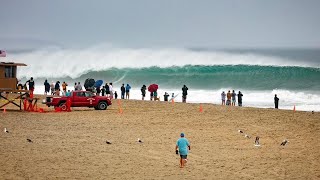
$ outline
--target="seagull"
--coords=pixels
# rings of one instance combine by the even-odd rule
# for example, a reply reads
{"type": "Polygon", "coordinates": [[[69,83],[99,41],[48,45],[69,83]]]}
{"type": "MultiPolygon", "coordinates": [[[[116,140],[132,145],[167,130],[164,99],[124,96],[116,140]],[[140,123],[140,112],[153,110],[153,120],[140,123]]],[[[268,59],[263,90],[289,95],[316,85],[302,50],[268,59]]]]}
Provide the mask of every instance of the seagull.
{"type": "Polygon", "coordinates": [[[249,135],[245,134],[245,137],[249,139],[250,138],[251,138],[249,135]]]}
{"type": "Polygon", "coordinates": [[[242,130],[238,130],[239,133],[243,133],[243,131],[242,130]]]}
{"type": "Polygon", "coordinates": [[[34,142],[30,139],[28,139],[26,140],[30,143],[34,142]]]}
{"type": "Polygon", "coordinates": [[[282,141],[281,146],[285,146],[289,141],[286,139],[282,141]]]}
{"type": "Polygon", "coordinates": [[[255,145],[260,145],[259,140],[259,136],[257,136],[255,140],[255,145]]]}
{"type": "Polygon", "coordinates": [[[6,129],[8,128],[4,128],[4,132],[7,133],[8,133],[10,132],[6,129]]]}
{"type": "Polygon", "coordinates": [[[144,142],[139,138],[138,137],[137,142],[142,143],[144,142]]]}
{"type": "Polygon", "coordinates": [[[107,144],[113,144],[111,142],[107,140],[106,143],[107,144]]]}

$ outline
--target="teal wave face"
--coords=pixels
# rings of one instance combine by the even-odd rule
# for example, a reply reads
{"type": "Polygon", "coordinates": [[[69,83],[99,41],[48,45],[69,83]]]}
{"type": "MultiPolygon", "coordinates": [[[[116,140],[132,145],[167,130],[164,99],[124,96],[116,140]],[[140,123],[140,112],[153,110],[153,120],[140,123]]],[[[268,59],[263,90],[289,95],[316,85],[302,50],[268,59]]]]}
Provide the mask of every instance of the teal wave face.
{"type": "Polygon", "coordinates": [[[187,66],[177,67],[176,66],[165,68],[154,67],[144,68],[122,68],[124,69],[113,68],[103,71],[98,71],[90,72],[80,77],[81,80],[88,78],[101,79],[107,82],[112,82],[117,85],[124,83],[128,83],[134,86],[139,86],[155,83],[159,84],[163,88],[180,88],[185,84],[189,87],[195,89],[205,89],[203,90],[217,89],[229,87],[237,89],[264,90],[280,89],[299,90],[309,90],[316,91],[320,89],[320,68],[290,67],[261,66],[241,65],[233,65],[204,66],[198,65],[199,66],[185,65],[187,66]]]}

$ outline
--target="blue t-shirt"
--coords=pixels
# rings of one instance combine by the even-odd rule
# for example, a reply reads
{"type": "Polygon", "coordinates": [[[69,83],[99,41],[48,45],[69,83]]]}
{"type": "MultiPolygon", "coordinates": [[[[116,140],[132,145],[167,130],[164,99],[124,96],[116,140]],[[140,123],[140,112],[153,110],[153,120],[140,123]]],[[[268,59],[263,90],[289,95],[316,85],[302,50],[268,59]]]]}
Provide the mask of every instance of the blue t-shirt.
{"type": "Polygon", "coordinates": [[[131,88],[130,84],[129,86],[128,84],[125,88],[127,93],[128,92],[129,92],[131,88]]]}
{"type": "Polygon", "coordinates": [[[188,153],[188,146],[190,146],[190,145],[187,139],[185,138],[179,138],[176,144],[179,148],[180,155],[187,155],[188,153]]]}

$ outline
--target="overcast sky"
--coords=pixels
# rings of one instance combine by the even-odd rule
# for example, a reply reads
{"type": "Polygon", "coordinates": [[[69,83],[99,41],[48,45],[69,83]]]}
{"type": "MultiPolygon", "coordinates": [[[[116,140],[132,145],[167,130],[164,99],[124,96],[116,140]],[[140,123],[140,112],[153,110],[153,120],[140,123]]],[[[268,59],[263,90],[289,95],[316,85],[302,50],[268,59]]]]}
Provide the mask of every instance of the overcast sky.
{"type": "Polygon", "coordinates": [[[128,47],[195,47],[218,48],[239,48],[254,47],[258,48],[269,47],[320,47],[320,0],[186,0],[117,0],[111,1],[105,0],[5,0],[0,0],[0,15],[1,19],[0,28],[0,48],[12,48],[10,47],[49,45],[72,48],[81,47],[90,47],[97,44],[106,43],[128,47]]]}

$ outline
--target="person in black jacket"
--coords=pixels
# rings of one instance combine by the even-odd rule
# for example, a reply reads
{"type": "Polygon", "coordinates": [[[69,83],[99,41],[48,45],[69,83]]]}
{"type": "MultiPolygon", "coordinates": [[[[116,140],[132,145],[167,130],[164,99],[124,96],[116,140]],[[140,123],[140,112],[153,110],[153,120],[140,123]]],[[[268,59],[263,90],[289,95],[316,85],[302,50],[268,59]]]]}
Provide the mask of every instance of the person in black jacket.
{"type": "Polygon", "coordinates": [[[25,83],[28,83],[29,86],[29,90],[33,92],[34,91],[34,87],[35,83],[33,79],[33,77],[31,77],[30,80],[29,80],[25,83]]]}
{"type": "Polygon", "coordinates": [[[242,95],[241,91],[239,91],[237,97],[238,95],[238,106],[242,106],[242,99],[243,93],[242,95]]]}
{"type": "Polygon", "coordinates": [[[121,99],[124,99],[125,93],[125,89],[124,84],[122,84],[121,89],[121,99]]]}
{"type": "Polygon", "coordinates": [[[60,96],[60,81],[57,81],[55,85],[55,89],[56,93],[55,94],[56,96],[60,96]]]}
{"type": "Polygon", "coordinates": [[[143,100],[144,100],[146,93],[146,85],[144,85],[141,87],[142,99],[143,100]]]}
{"type": "Polygon", "coordinates": [[[44,83],[45,89],[45,93],[44,91],[45,95],[47,95],[48,92],[49,94],[50,89],[50,85],[46,79],[44,83]]]}
{"type": "Polygon", "coordinates": [[[105,92],[107,97],[111,96],[110,95],[110,91],[109,84],[107,82],[105,85],[105,92]]]}
{"type": "Polygon", "coordinates": [[[276,94],[275,93],[274,101],[276,110],[277,109],[278,109],[279,98],[278,98],[276,94]]]}
{"type": "Polygon", "coordinates": [[[187,95],[188,88],[185,84],[182,88],[182,102],[185,103],[186,103],[187,95]]]}

